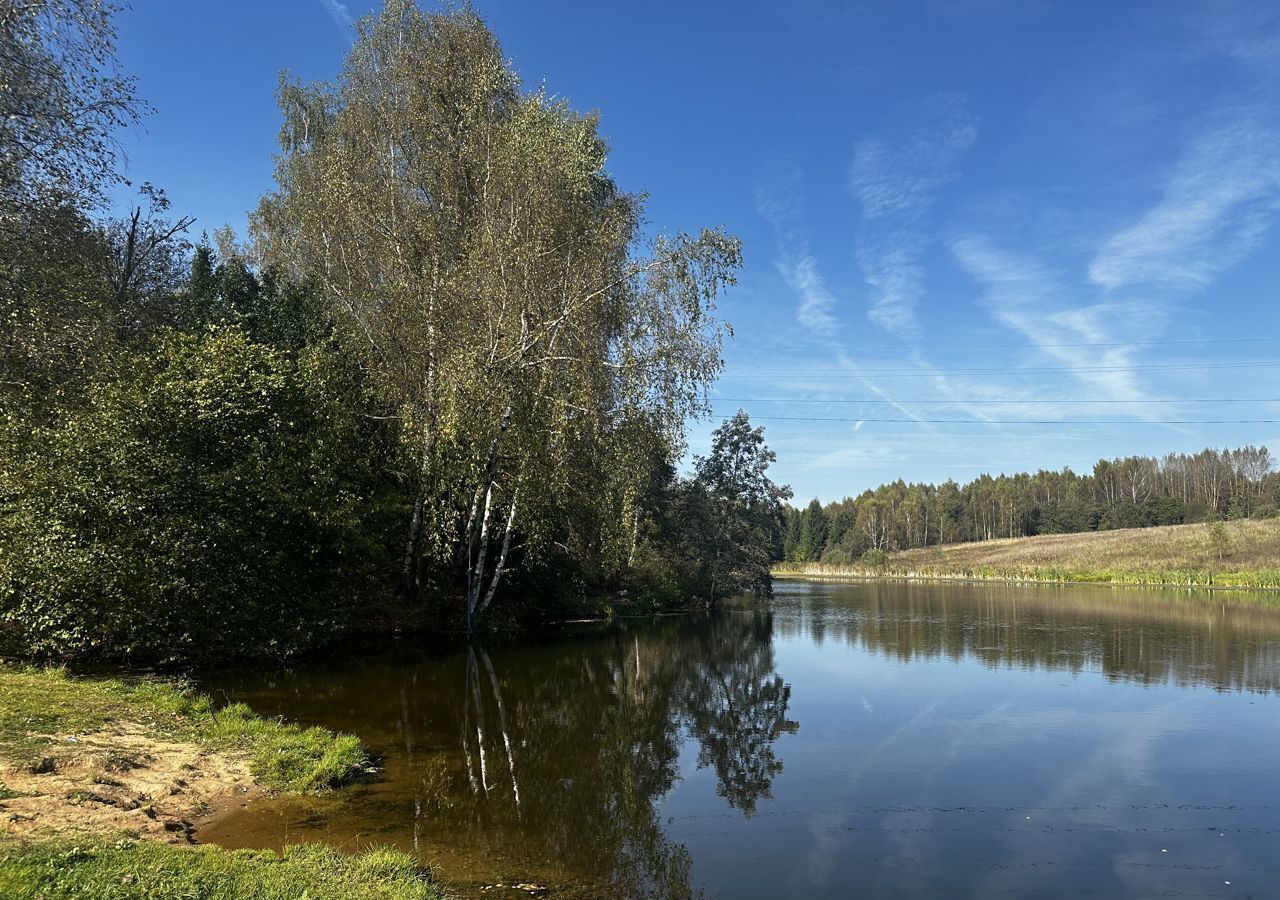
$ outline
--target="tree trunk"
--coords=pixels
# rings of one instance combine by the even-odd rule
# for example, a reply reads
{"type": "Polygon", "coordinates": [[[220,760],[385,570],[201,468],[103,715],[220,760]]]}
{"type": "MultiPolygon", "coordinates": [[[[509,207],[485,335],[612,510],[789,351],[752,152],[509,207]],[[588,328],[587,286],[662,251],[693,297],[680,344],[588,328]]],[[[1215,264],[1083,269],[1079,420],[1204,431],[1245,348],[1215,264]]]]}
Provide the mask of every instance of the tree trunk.
{"type": "Polygon", "coordinates": [[[482,614],[488,607],[492,601],[504,571],[516,514],[519,488],[513,494],[499,556],[487,591],[483,600],[476,611],[477,615],[482,614]]]}
{"type": "Polygon", "coordinates": [[[415,498],[412,514],[408,528],[402,574],[405,597],[411,600],[415,598],[418,585],[417,573],[418,547],[420,537],[424,500],[420,489],[415,498]]]}
{"type": "MultiPolygon", "coordinates": [[[[479,545],[474,554],[476,560],[468,573],[467,588],[467,631],[470,635],[472,620],[477,611],[478,597],[484,570],[489,538],[489,525],[494,482],[490,480],[484,492],[483,512],[479,519],[479,545]]],[[[472,557],[472,551],[469,547],[468,562],[472,557]]]]}
{"type": "Polygon", "coordinates": [[[497,471],[498,452],[504,435],[510,426],[513,410],[508,404],[499,425],[498,430],[492,439],[485,468],[485,473],[474,498],[466,532],[466,543],[467,547],[466,626],[469,637],[472,629],[472,621],[478,603],[480,587],[482,583],[489,538],[489,518],[497,471]],[[477,517],[481,495],[483,495],[483,513],[477,517]]]}
{"type": "Polygon", "coordinates": [[[637,547],[638,539],[638,531],[639,509],[638,504],[633,511],[629,550],[627,562],[628,569],[634,566],[634,559],[637,547]]]}
{"type": "Polygon", "coordinates": [[[422,431],[418,459],[416,488],[413,509],[407,531],[402,571],[404,589],[406,598],[412,600],[416,598],[419,582],[419,567],[421,556],[421,537],[423,517],[426,509],[427,494],[429,487],[428,463],[432,433],[429,426],[424,424],[422,431]]]}

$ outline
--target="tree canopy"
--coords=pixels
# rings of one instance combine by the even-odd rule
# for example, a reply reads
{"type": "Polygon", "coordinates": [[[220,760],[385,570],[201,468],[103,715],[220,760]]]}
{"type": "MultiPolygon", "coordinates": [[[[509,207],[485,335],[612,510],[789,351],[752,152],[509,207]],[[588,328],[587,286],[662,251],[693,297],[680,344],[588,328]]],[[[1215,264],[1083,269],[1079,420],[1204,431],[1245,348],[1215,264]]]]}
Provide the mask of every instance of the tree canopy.
{"type": "Polygon", "coordinates": [[[620,436],[639,427],[674,452],[681,444],[685,418],[703,410],[706,387],[721,369],[719,349],[726,326],[713,316],[715,297],[733,278],[741,257],[737,241],[717,231],[657,238],[641,248],[642,198],[621,191],[605,171],[606,151],[595,116],[582,116],[543,90],[525,92],[486,25],[469,9],[429,15],[407,0],[390,0],[378,16],[364,19],[342,74],[332,86],[281,82],[282,130],[277,190],[262,201],[253,230],[265,262],[296,280],[309,280],[334,320],[353,333],[386,415],[396,415],[412,471],[403,569],[406,586],[415,592],[426,578],[464,584],[468,618],[485,612],[509,561],[514,538],[526,559],[565,539],[565,494],[582,503],[629,504],[645,474],[620,436]]]}
{"type": "Polygon", "coordinates": [[[0,353],[0,651],[42,656],[111,655],[172,661],[304,649],[363,626],[468,630],[614,592],[659,605],[766,587],[780,494],[763,473],[772,457],[744,416],[725,426],[692,480],[677,476],[688,420],[704,414],[728,329],[715,304],[742,262],[739,241],[719,229],[669,234],[647,228],[642,195],[625,191],[611,178],[597,118],[520,82],[490,28],[468,7],[427,14],[409,0],[392,0],[359,23],[357,39],[333,83],[279,82],[282,123],[275,186],[253,214],[248,244],[225,228],[192,240],[193,219],[173,210],[162,189],[145,182],[125,215],[101,215],[101,192],[120,177],[113,133],[145,111],[114,59],[113,5],[79,0],[41,0],[0,10],[0,168],[0,315],[5,327],[0,353]]]}

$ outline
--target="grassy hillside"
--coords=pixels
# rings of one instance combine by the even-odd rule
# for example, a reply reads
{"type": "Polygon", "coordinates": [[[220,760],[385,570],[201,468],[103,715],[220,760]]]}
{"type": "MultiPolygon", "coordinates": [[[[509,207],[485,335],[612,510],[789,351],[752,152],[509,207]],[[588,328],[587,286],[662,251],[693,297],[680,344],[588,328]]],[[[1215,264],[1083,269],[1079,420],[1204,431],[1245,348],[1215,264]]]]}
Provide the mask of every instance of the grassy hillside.
{"type": "Polygon", "coordinates": [[[1280,519],[1231,521],[1214,525],[1199,524],[1031,537],[939,546],[889,554],[881,561],[871,560],[855,565],[781,564],[774,567],[774,576],[954,578],[975,579],[1280,588],[1280,519]]]}

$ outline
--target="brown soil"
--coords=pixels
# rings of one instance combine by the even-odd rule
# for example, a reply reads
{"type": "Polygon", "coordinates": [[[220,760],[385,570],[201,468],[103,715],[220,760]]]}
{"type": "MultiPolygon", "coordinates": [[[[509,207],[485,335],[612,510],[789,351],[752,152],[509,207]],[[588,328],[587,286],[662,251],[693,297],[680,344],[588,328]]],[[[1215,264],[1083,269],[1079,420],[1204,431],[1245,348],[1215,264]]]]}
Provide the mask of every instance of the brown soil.
{"type": "Polygon", "coordinates": [[[189,843],[198,821],[232,805],[239,805],[263,791],[250,776],[245,761],[189,743],[155,739],[143,727],[116,722],[111,728],[82,735],[57,735],[60,748],[75,748],[37,766],[15,766],[0,759],[0,784],[21,795],[0,800],[0,827],[13,833],[88,831],[103,833],[127,832],[172,843],[189,843]]]}

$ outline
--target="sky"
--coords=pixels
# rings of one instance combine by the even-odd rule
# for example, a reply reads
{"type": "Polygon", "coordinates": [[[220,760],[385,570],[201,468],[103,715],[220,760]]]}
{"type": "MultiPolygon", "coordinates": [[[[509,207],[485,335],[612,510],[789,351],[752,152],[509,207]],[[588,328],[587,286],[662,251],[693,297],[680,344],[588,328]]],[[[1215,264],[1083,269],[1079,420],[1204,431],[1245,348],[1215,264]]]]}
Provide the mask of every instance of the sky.
{"type": "MultiPolygon", "coordinates": [[[[671,233],[721,225],[743,240],[745,265],[717,310],[735,329],[712,400],[715,419],[691,424],[690,453],[704,453],[717,420],[745,408],[775,451],[774,480],[792,485],[798,502],[841,499],[887,481],[967,481],[982,473],[1091,468],[1096,459],[1262,443],[1280,451],[1280,5],[1269,0],[1118,2],[1086,0],[967,0],[587,3],[564,0],[475,0],[528,88],[543,85],[581,111],[597,110],[612,150],[607,169],[624,189],[648,193],[648,228],[671,233]]],[[[123,138],[130,180],[163,186],[178,213],[197,216],[196,231],[229,224],[243,233],[248,212],[269,189],[280,118],[273,97],[281,69],[307,80],[335,77],[353,38],[351,21],[376,7],[374,0],[223,0],[213,3],[138,0],[120,19],[120,60],[156,111],[123,138]]]]}

